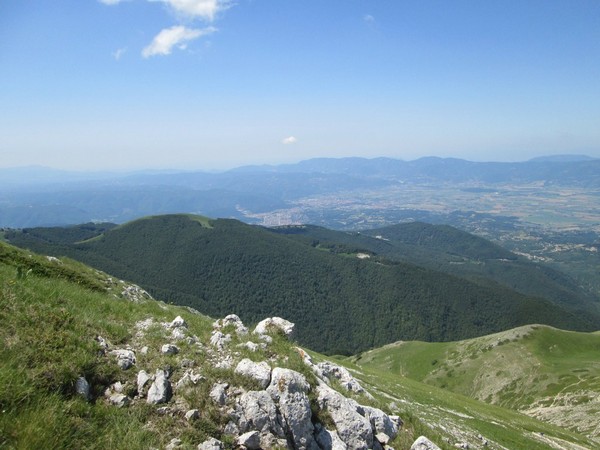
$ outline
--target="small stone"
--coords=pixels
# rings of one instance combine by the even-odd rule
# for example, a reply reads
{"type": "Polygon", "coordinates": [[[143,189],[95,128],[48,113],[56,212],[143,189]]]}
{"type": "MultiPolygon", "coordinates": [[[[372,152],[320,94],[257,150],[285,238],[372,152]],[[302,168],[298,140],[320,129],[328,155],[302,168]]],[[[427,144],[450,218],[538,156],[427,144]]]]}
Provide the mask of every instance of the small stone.
{"type": "Polygon", "coordinates": [[[165,448],[165,450],[173,450],[179,447],[182,443],[181,439],[177,438],[173,438],[165,448]]]}
{"type": "Polygon", "coordinates": [[[135,354],[132,350],[124,349],[111,350],[110,354],[116,357],[118,366],[123,370],[126,370],[133,366],[136,362],[135,354]]]}
{"type": "Polygon", "coordinates": [[[78,395],[82,397],[87,401],[91,400],[90,387],[90,386],[87,380],[83,377],[80,377],[76,380],[75,385],[75,390],[78,395]]]}
{"type": "Polygon", "coordinates": [[[150,387],[147,394],[147,402],[151,404],[156,404],[163,403],[167,402],[170,398],[172,393],[170,381],[167,378],[167,372],[159,369],[156,372],[154,381],[150,387]]]}
{"type": "Polygon", "coordinates": [[[239,362],[235,369],[235,373],[243,375],[251,378],[257,381],[263,389],[266,389],[270,382],[271,378],[271,369],[268,363],[264,361],[259,363],[256,363],[246,358],[239,362]]]}
{"type": "Polygon", "coordinates": [[[293,337],[295,330],[295,324],[291,322],[281,318],[277,317],[271,317],[259,322],[255,328],[254,333],[256,334],[263,335],[268,334],[274,331],[281,331],[286,337],[291,338],[293,337]]]}
{"type": "Polygon", "coordinates": [[[187,324],[184,319],[180,316],[178,316],[170,323],[169,327],[172,328],[181,328],[179,327],[187,328],[187,324]]]}
{"type": "Polygon", "coordinates": [[[197,446],[197,450],[222,450],[223,446],[222,442],[214,438],[210,438],[197,446]]]}
{"type": "Polygon", "coordinates": [[[194,360],[188,359],[182,359],[181,362],[181,367],[186,368],[193,368],[196,364],[194,360]]]}
{"type": "Polygon", "coordinates": [[[226,390],[230,385],[226,383],[217,383],[213,385],[213,386],[208,396],[216,403],[221,406],[225,405],[227,398],[226,390]]]}
{"type": "Polygon", "coordinates": [[[256,450],[261,448],[260,435],[259,431],[250,431],[243,434],[237,438],[236,443],[238,445],[243,446],[250,450],[256,450]]]}
{"type": "Polygon", "coordinates": [[[176,346],[172,344],[164,344],[161,349],[161,353],[165,354],[174,355],[178,353],[179,353],[179,348],[176,346]]]}
{"type": "Polygon", "coordinates": [[[143,397],[146,395],[147,388],[146,388],[149,381],[151,381],[151,377],[143,370],[142,370],[138,372],[137,383],[138,396],[143,397]]]}
{"type": "Polygon", "coordinates": [[[123,407],[129,405],[130,401],[130,400],[126,395],[120,394],[117,393],[110,396],[109,401],[112,404],[118,407],[123,407]]]}
{"type": "Polygon", "coordinates": [[[195,420],[199,418],[199,410],[197,409],[192,409],[188,411],[187,411],[185,415],[185,419],[188,421],[190,421],[195,420]]]}
{"type": "Polygon", "coordinates": [[[141,348],[140,353],[144,355],[148,355],[147,354],[149,350],[149,347],[147,346],[145,346],[141,348]]]}

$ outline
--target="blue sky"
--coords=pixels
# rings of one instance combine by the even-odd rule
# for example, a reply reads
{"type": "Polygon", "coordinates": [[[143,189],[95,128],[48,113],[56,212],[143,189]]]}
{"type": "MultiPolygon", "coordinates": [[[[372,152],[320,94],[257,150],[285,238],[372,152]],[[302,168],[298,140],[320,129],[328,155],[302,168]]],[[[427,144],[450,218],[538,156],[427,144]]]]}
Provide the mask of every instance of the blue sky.
{"type": "Polygon", "coordinates": [[[39,165],[70,169],[138,169],[143,168],[222,169],[247,164],[292,162],[313,157],[388,156],[409,160],[428,155],[494,161],[524,160],[538,155],[574,153],[600,157],[600,2],[594,0],[542,1],[266,0],[0,0],[0,167],[39,165]]]}

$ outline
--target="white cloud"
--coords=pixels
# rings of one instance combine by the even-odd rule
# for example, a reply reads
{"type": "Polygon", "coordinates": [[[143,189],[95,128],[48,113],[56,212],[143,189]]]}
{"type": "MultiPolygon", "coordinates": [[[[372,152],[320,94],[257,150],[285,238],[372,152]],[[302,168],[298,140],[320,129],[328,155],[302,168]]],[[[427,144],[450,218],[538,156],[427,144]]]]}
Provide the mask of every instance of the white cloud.
{"type": "Polygon", "coordinates": [[[198,38],[198,37],[210,34],[218,30],[213,27],[209,27],[202,29],[194,29],[179,25],[164,29],[159,32],[148,46],[143,49],[142,56],[146,58],[157,55],[169,55],[171,52],[173,47],[176,46],[181,49],[185,49],[188,42],[198,38]]]}
{"type": "Polygon", "coordinates": [[[166,4],[176,13],[193,19],[197,18],[209,21],[213,21],[217,13],[230,7],[231,1],[229,0],[149,0],[152,1],[159,1],[166,4]]]}
{"type": "Polygon", "coordinates": [[[293,136],[290,136],[285,138],[280,142],[285,145],[295,144],[297,142],[297,138],[293,136]]]}
{"type": "Polygon", "coordinates": [[[123,55],[127,50],[127,48],[120,48],[113,52],[112,55],[116,61],[120,60],[123,55]]]}
{"type": "Polygon", "coordinates": [[[373,24],[375,23],[375,19],[373,15],[368,14],[363,17],[363,19],[364,21],[369,24],[373,24]]]}
{"type": "Polygon", "coordinates": [[[99,2],[104,4],[107,5],[115,5],[125,0],[98,0],[99,2]]]}

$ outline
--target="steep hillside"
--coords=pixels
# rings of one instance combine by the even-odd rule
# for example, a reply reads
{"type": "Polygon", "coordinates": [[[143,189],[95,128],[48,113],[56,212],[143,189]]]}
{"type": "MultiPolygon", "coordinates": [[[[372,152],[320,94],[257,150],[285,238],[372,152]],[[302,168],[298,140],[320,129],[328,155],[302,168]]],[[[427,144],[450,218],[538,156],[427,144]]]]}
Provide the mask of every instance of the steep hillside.
{"type": "Polygon", "coordinates": [[[285,316],[297,324],[299,342],[317,350],[329,353],[350,354],[400,339],[408,340],[447,341],[482,335],[529,323],[541,322],[568,329],[597,330],[595,317],[569,312],[545,300],[522,295],[502,286],[477,284],[453,276],[408,264],[367,258],[359,259],[356,254],[336,253],[302,243],[260,227],[249,226],[235,220],[211,220],[197,216],[169,215],[141,219],[113,229],[89,241],[55,247],[50,242],[37,240],[29,231],[30,241],[24,244],[35,250],[55,255],[66,255],[141,285],[155,296],[183,305],[188,305],[214,317],[234,312],[247,322],[256,322],[266,315],[285,316]]]}
{"type": "Polygon", "coordinates": [[[531,325],[483,337],[457,342],[444,343],[400,342],[364,353],[354,359],[357,364],[403,376],[487,402],[520,411],[531,416],[580,432],[600,441],[600,428],[598,424],[598,412],[600,408],[600,335],[596,333],[580,333],[564,331],[541,325],[531,325]]]}
{"type": "Polygon", "coordinates": [[[471,448],[592,449],[596,444],[585,437],[536,420],[366,366],[359,368],[344,362],[355,375],[311,352],[312,358],[289,342],[284,334],[293,331],[293,324],[275,320],[251,333],[234,315],[215,321],[195,311],[154,301],[141,289],[70,260],[43,257],[0,243],[0,408],[0,448],[21,449],[46,448],[211,450],[241,448],[331,448],[334,444],[355,448],[378,448],[385,441],[390,449],[409,449],[420,434],[428,437],[445,450],[467,445],[471,448]]]}

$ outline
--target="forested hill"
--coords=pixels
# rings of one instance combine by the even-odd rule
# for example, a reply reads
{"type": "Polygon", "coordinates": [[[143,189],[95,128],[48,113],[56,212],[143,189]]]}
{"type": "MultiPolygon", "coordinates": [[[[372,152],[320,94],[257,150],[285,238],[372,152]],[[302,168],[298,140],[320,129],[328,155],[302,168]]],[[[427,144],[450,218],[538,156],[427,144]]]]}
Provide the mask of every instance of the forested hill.
{"type": "Polygon", "coordinates": [[[408,222],[382,228],[352,232],[337,231],[315,226],[283,226],[270,229],[274,232],[286,235],[301,242],[336,252],[365,252],[373,256],[381,257],[394,261],[405,262],[465,278],[480,284],[499,283],[522,294],[546,298],[563,307],[582,314],[590,313],[596,315],[600,314],[600,301],[596,296],[580,287],[571,277],[546,265],[532,262],[509,251],[504,248],[485,239],[447,225],[436,225],[420,222],[408,222]]]}
{"type": "Polygon", "coordinates": [[[6,235],[11,242],[44,253],[75,258],[121,278],[138,283],[158,297],[177,303],[192,306],[214,317],[236,312],[245,322],[256,322],[266,316],[283,316],[297,323],[299,342],[319,351],[348,354],[398,340],[447,341],[482,335],[530,323],[543,323],[566,329],[591,330],[600,328],[597,317],[570,312],[546,300],[523,295],[500,285],[474,283],[458,277],[409,264],[378,258],[361,259],[350,252],[333,252],[260,227],[252,226],[233,220],[214,220],[188,215],[167,215],[142,219],[111,229],[84,241],[60,240],[54,232],[52,239],[35,229],[6,235]]]}

